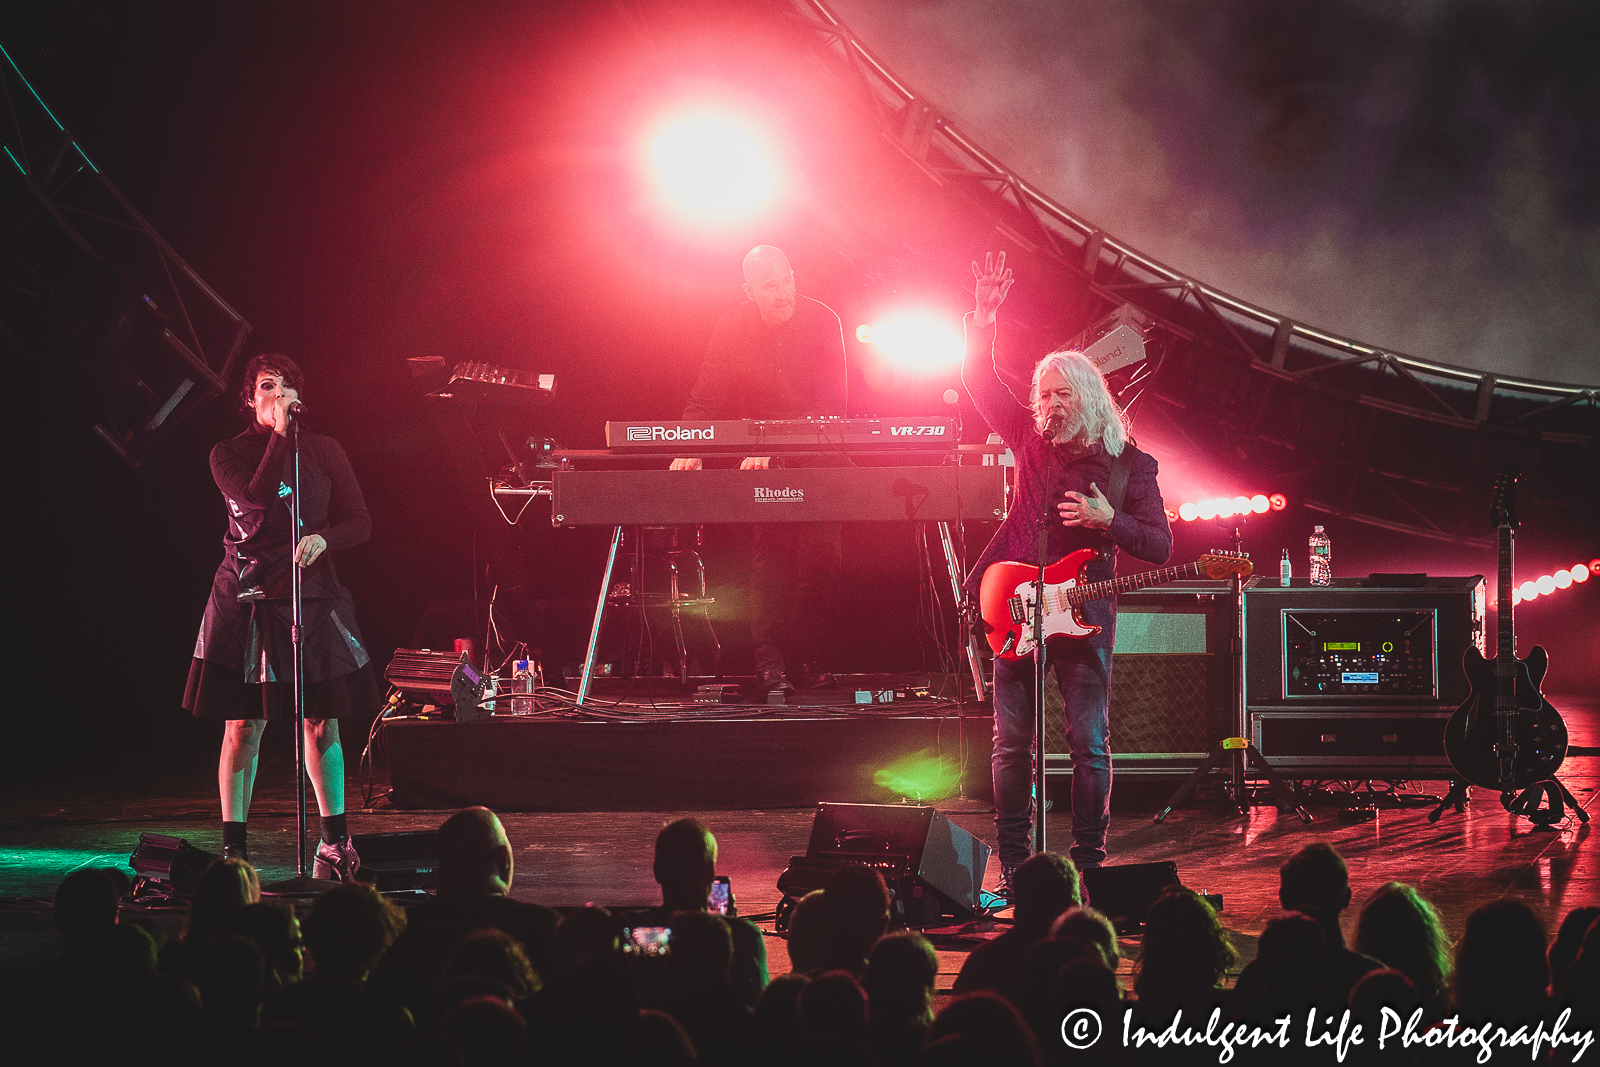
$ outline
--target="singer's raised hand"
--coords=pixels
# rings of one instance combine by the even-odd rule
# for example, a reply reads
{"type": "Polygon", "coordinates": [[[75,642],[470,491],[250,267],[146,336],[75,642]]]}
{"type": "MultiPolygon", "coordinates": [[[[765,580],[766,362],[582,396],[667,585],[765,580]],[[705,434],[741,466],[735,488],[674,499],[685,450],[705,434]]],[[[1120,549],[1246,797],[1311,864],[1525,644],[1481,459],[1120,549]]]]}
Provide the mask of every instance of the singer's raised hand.
{"type": "Polygon", "coordinates": [[[984,329],[994,322],[997,309],[1004,300],[1014,280],[1012,271],[1005,266],[1006,253],[985,253],[984,263],[981,268],[975,260],[971,265],[975,277],[975,324],[984,329]]]}

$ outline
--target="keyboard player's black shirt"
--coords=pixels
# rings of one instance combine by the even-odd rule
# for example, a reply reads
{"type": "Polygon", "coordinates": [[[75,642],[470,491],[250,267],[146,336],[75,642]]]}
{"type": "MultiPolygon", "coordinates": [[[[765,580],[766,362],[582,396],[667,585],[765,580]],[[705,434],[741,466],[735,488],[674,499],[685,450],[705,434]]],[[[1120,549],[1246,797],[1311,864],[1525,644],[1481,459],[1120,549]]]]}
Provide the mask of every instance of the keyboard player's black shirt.
{"type": "Polygon", "coordinates": [[[757,306],[749,300],[725,313],[716,324],[699,377],[682,416],[683,420],[795,418],[813,416],[842,416],[846,413],[847,377],[842,327],[837,314],[821,302],[796,294],[794,315],[784,324],[773,326],[762,321],[757,306]]]}

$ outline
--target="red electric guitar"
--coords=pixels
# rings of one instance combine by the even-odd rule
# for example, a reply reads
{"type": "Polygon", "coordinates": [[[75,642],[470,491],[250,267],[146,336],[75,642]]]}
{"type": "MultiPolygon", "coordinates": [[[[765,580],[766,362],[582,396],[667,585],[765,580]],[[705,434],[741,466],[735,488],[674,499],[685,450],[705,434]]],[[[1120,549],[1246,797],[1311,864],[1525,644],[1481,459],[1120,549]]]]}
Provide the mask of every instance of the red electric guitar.
{"type": "MultiPolygon", "coordinates": [[[[1086,602],[1182,578],[1224,579],[1236,574],[1242,579],[1251,575],[1253,567],[1247,556],[1210,552],[1194,563],[1093,583],[1081,583],[1081,572],[1098,550],[1088,547],[1071,553],[1045,568],[1043,632],[1047,645],[1052,638],[1084,639],[1100,631],[1101,627],[1083,622],[1077,608],[1086,602]]],[[[1033,609],[1038,571],[1037,565],[1009,561],[992,563],[983,573],[979,593],[980,615],[989,626],[988,640],[996,656],[1013,660],[1031,656],[1033,648],[1033,609]]]]}

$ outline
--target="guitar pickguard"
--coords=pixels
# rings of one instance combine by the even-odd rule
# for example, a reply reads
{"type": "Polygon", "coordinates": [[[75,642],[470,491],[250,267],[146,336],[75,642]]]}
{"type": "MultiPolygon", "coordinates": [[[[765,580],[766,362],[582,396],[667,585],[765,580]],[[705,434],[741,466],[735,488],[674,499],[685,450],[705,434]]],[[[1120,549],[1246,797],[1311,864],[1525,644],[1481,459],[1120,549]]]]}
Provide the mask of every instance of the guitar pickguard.
{"type": "MultiPolygon", "coordinates": [[[[1075,578],[1064,582],[1045,585],[1044,635],[1047,645],[1050,638],[1060,636],[1082,639],[1099,631],[1099,627],[1083,623],[1076,611],[1066,600],[1066,592],[1079,584],[1075,578]]],[[[1015,591],[1014,598],[1021,606],[1021,633],[1014,652],[1020,657],[1033,654],[1034,608],[1037,589],[1031,581],[1015,591]]]]}

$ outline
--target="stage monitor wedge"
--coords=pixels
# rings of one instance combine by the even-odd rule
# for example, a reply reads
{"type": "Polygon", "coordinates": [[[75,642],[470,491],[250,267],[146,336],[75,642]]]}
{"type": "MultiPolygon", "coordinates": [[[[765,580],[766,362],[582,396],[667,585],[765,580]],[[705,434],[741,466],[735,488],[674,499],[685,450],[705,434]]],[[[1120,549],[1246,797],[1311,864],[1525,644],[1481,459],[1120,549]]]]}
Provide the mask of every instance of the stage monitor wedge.
{"type": "Polygon", "coordinates": [[[930,806],[823,802],[818,806],[805,857],[795,857],[779,881],[779,888],[794,898],[821,887],[833,871],[847,863],[860,863],[880,870],[894,895],[896,918],[910,925],[927,924],[947,913],[966,918],[978,912],[981,887],[991,848],[930,806]]]}

